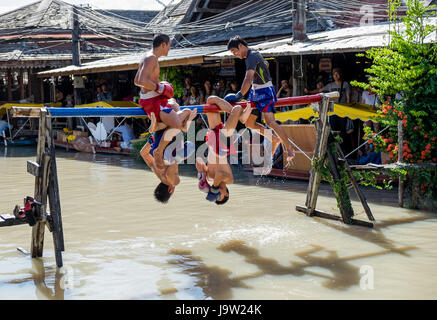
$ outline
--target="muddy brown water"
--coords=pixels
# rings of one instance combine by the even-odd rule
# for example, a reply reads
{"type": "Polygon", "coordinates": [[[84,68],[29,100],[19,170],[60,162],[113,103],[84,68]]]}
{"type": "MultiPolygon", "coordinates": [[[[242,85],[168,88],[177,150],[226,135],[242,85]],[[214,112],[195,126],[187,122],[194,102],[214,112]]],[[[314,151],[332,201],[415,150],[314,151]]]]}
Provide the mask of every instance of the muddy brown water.
{"type": "MultiPolygon", "coordinates": [[[[339,222],[307,217],[295,211],[295,206],[305,204],[306,182],[255,177],[234,165],[236,183],[230,187],[230,200],[224,207],[209,203],[198,189],[193,166],[181,166],[181,183],[167,206],[156,203],[151,194],[158,180],[141,162],[126,156],[110,156],[58,151],[57,157],[65,243],[64,269],[56,269],[51,233],[46,229],[43,259],[33,259],[18,251],[17,246],[30,251],[31,229],[26,225],[0,228],[0,299],[437,299],[437,277],[435,271],[437,260],[436,238],[437,216],[432,213],[397,208],[395,191],[364,190],[376,220],[374,229],[343,225],[339,222]]],[[[26,172],[26,160],[35,160],[35,150],[31,148],[0,148],[0,213],[10,213],[16,204],[21,204],[24,196],[33,195],[34,178],[26,172]]],[[[329,186],[323,185],[317,208],[339,214],[329,186]]],[[[367,215],[355,197],[352,202],[357,218],[365,220],[367,215]]]]}

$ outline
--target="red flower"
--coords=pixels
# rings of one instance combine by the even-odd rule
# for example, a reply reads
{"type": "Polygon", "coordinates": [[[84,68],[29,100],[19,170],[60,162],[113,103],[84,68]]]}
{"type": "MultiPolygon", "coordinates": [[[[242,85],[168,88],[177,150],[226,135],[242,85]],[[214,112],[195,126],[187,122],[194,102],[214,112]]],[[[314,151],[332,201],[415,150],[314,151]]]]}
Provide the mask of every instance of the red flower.
{"type": "Polygon", "coordinates": [[[428,138],[428,134],[425,134],[424,138],[425,136],[426,140],[428,138]]]}
{"type": "Polygon", "coordinates": [[[407,124],[407,120],[402,120],[402,123],[405,128],[407,124]]]}

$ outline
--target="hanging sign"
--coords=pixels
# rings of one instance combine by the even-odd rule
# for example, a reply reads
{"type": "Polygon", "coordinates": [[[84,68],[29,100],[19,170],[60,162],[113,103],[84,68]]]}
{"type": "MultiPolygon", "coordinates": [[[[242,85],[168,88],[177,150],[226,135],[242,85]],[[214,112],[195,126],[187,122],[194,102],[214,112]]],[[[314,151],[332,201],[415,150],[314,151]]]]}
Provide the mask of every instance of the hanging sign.
{"type": "Polygon", "coordinates": [[[220,65],[220,69],[219,76],[234,76],[236,75],[235,70],[235,59],[222,59],[220,65]]]}
{"type": "Polygon", "coordinates": [[[319,72],[331,72],[332,67],[332,63],[331,58],[321,58],[319,61],[319,72]]]}

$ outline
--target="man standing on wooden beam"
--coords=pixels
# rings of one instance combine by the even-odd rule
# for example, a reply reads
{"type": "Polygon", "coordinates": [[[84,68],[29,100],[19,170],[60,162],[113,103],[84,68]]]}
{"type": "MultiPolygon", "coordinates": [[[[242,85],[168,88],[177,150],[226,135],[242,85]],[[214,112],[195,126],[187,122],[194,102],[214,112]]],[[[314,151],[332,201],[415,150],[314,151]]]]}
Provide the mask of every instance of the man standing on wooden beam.
{"type": "Polygon", "coordinates": [[[235,94],[228,94],[224,99],[231,103],[235,103],[243,99],[244,95],[249,91],[248,101],[253,101],[256,106],[246,123],[246,127],[256,131],[271,141],[272,145],[272,157],[281,142],[288,163],[283,166],[286,168],[294,158],[294,151],[286,133],[280,125],[276,123],[274,115],[275,112],[276,92],[272,83],[267,61],[266,62],[260,53],[248,47],[248,43],[239,36],[234,36],[229,40],[227,48],[235,56],[241,59],[245,59],[246,69],[246,74],[239,92],[235,94]],[[267,124],[279,137],[266,133],[267,128],[263,125],[256,122],[257,118],[261,112],[267,124]]]}

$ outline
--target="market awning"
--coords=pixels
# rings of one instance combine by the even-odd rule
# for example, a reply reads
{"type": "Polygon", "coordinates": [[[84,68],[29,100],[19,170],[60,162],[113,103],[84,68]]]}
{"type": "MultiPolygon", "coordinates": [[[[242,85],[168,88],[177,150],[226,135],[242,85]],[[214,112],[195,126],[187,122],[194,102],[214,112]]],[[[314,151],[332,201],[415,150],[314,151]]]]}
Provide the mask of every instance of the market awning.
{"type": "MultiPolygon", "coordinates": [[[[146,51],[133,54],[125,55],[113,58],[99,60],[82,64],[81,66],[76,66],[72,65],[67,67],[60,68],[44,71],[37,73],[38,78],[45,78],[53,76],[80,75],[94,73],[120,71],[133,70],[137,69],[141,60],[146,52],[146,51]]],[[[227,46],[221,45],[210,46],[189,48],[179,48],[170,50],[168,56],[164,56],[159,58],[160,67],[200,64],[204,63],[204,56],[225,50],[227,46]]]]}
{"type": "MultiPolygon", "coordinates": [[[[382,116],[376,112],[380,109],[370,105],[355,103],[345,104],[341,104],[334,104],[334,111],[327,114],[330,115],[337,115],[340,117],[348,117],[352,120],[359,119],[363,121],[374,120],[375,117],[380,117],[382,116]]],[[[308,119],[319,115],[310,106],[302,108],[298,109],[284,112],[279,112],[275,114],[275,120],[279,120],[280,122],[284,122],[288,120],[296,121],[300,119],[308,119]]]]}

